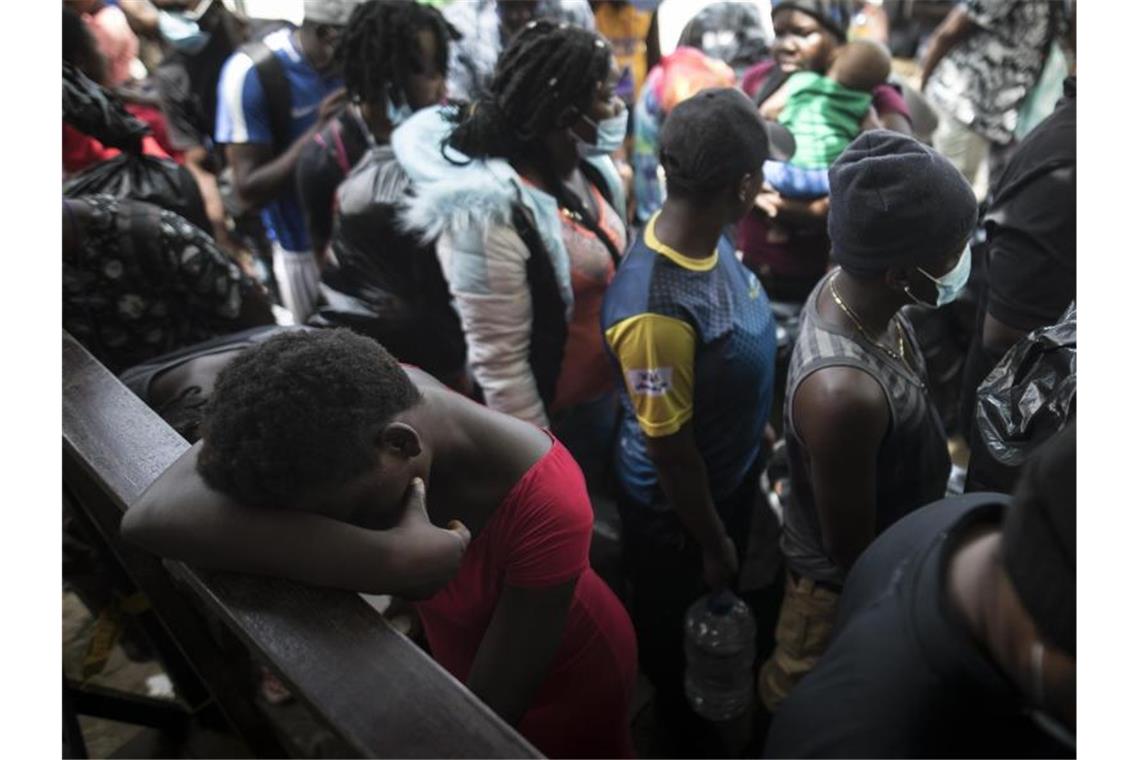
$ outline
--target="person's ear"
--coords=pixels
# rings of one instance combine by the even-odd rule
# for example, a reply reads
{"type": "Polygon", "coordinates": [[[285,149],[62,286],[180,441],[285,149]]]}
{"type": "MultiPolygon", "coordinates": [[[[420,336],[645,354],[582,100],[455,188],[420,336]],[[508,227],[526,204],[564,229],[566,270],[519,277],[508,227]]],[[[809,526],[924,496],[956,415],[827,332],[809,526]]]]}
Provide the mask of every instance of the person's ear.
{"type": "Polygon", "coordinates": [[[748,173],[743,175],[738,184],[736,195],[739,201],[746,204],[751,205],[762,188],[763,184],[763,175],[761,170],[756,172],[748,173]]]}
{"type": "Polygon", "coordinates": [[[894,266],[887,269],[885,275],[885,280],[887,284],[891,289],[901,293],[905,293],[906,289],[911,286],[911,274],[907,268],[894,266]]]}
{"type": "Polygon", "coordinates": [[[568,105],[561,110],[558,114],[555,122],[558,127],[564,129],[572,129],[582,114],[580,110],[576,106],[568,105]]]}
{"type": "Polygon", "coordinates": [[[415,429],[402,422],[394,422],[385,426],[380,432],[377,438],[378,447],[392,455],[408,459],[418,456],[423,450],[421,439],[415,429]]]}
{"type": "Polygon", "coordinates": [[[751,185],[754,179],[752,174],[743,174],[738,183],[736,192],[737,200],[743,203],[750,201],[748,197],[751,189],[751,185]]]}

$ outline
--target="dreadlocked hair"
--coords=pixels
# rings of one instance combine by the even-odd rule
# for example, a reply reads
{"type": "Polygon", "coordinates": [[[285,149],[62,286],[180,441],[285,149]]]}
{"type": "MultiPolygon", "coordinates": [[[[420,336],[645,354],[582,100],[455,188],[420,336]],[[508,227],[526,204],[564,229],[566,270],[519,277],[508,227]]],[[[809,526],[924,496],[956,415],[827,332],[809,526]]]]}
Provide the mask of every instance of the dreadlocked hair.
{"type": "MultiPolygon", "coordinates": [[[[446,143],[471,159],[500,158],[504,159],[525,158],[541,172],[543,179],[560,206],[578,215],[589,230],[601,240],[616,262],[619,256],[615,243],[600,227],[596,218],[556,175],[540,141],[543,136],[553,130],[567,127],[589,110],[599,86],[608,76],[612,58],[611,46],[597,34],[577,27],[540,20],[529,23],[513,39],[498,61],[487,95],[469,106],[451,112],[458,124],[446,143]]],[[[443,152],[448,161],[459,163],[443,152]]]]}
{"type": "Polygon", "coordinates": [[[390,99],[396,107],[407,102],[401,85],[413,74],[422,73],[426,63],[422,58],[417,39],[417,33],[429,29],[436,38],[435,64],[437,70],[446,74],[449,55],[449,41],[459,39],[460,35],[435,8],[408,0],[370,0],[355,7],[337,46],[335,58],[343,68],[344,87],[351,98],[370,103],[380,103],[390,99]]]}
{"type": "Polygon", "coordinates": [[[569,107],[583,113],[587,111],[599,85],[607,78],[612,54],[609,45],[595,33],[564,24],[556,25],[547,21],[535,21],[526,25],[513,39],[498,61],[487,95],[458,113],[459,124],[449,139],[449,144],[471,158],[513,158],[533,152],[543,135],[554,129],[568,126],[576,116],[567,121],[562,112],[569,107]]]}

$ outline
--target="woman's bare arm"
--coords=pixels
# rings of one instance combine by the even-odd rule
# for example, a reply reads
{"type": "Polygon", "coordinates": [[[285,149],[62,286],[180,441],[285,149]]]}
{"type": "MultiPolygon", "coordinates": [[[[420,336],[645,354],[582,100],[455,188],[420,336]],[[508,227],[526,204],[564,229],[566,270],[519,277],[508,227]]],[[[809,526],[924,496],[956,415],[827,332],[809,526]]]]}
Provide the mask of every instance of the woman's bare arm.
{"type": "Polygon", "coordinates": [[[400,522],[388,531],[371,530],[310,513],[289,509],[260,508],[243,505],[207,486],[195,468],[201,442],[192,447],[163,473],[126,512],[121,527],[123,537],[157,554],[199,567],[280,577],[315,585],[376,594],[392,594],[413,598],[426,597],[447,583],[457,570],[471,535],[461,525],[447,530],[433,526],[425,514],[423,484],[418,480],[409,493],[400,522]]]}

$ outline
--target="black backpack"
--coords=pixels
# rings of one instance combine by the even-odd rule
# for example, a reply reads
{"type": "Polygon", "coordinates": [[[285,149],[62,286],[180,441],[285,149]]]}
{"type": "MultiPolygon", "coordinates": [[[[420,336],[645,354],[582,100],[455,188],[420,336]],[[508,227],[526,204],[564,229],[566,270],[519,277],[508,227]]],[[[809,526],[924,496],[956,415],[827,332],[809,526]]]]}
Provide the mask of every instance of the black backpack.
{"type": "Polygon", "coordinates": [[[218,337],[167,353],[130,368],[120,374],[119,380],[144,401],[181,435],[192,443],[199,439],[198,426],[218,375],[226,364],[248,348],[261,343],[282,332],[312,329],[304,326],[287,326],[265,325],[218,337]],[[162,384],[155,383],[162,375],[162,384]]]}

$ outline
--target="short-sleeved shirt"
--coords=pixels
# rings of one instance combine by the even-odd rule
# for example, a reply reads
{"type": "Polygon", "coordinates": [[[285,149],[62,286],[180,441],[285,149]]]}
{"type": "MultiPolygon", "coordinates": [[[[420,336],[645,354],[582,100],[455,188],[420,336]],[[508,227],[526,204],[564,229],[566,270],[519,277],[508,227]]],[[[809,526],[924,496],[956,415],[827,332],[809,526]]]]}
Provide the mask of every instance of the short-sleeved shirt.
{"type": "Polygon", "coordinates": [[[981,524],[1000,525],[1010,499],[1006,495],[983,493],[949,498],[930,504],[895,523],[866,550],[853,567],[840,600],[835,630],[826,654],[783,703],[770,729],[764,757],[1059,757],[1074,755],[1037,728],[1024,710],[1025,702],[1013,683],[977,645],[963,618],[948,602],[948,564],[962,536],[981,524]]]}
{"type": "Polygon", "coordinates": [[[632,109],[647,73],[647,35],[652,19],[651,13],[637,8],[630,4],[621,5],[606,3],[600,5],[594,13],[598,32],[607,38],[613,47],[614,59],[620,73],[617,95],[632,109]]]}
{"type": "MultiPolygon", "coordinates": [[[[755,209],[749,211],[737,226],[737,247],[743,252],[745,265],[763,276],[774,275],[793,277],[820,277],[826,269],[831,243],[825,232],[792,228],[786,228],[787,238],[770,235],[773,225],[763,213],[755,209]]],[[[890,84],[881,84],[872,90],[872,105],[880,117],[889,114],[898,114],[910,120],[910,114],[902,94],[890,84]]],[[[769,59],[758,63],[747,71],[742,78],[742,89],[753,98],[775,69],[775,63],[769,59]]]]}
{"type": "MultiPolygon", "coordinates": [[[[238,51],[225,63],[218,84],[217,120],[215,138],[219,144],[243,144],[254,143],[270,145],[274,143],[269,104],[251,57],[243,51],[238,51]]],[[[286,27],[267,36],[263,40],[281,64],[290,87],[291,103],[290,141],[295,140],[307,131],[316,121],[321,101],[342,84],[339,78],[322,76],[310,65],[294,42],[292,29],[286,27]]],[[[269,235],[285,250],[296,252],[309,251],[310,244],[296,189],[291,185],[263,209],[263,218],[269,235]]]]}
{"type": "Polygon", "coordinates": [[[180,216],[149,204],[101,194],[80,199],[91,211],[86,219],[84,242],[63,260],[63,326],[114,373],[175,349],[250,326],[239,319],[244,299],[252,297],[257,286],[217,247],[209,235],[180,216]]]}
{"type": "Polygon", "coordinates": [[[1014,138],[1020,107],[1036,83],[1045,63],[1051,41],[1066,34],[1069,23],[1063,2],[1011,2],[1007,0],[966,0],[965,7],[971,21],[977,28],[943,58],[932,74],[924,94],[960,122],[987,139],[1004,146],[1014,138]]]}
{"type": "Polygon", "coordinates": [[[458,574],[433,597],[416,605],[434,658],[457,679],[466,681],[505,586],[537,590],[577,580],[561,641],[549,669],[518,726],[520,732],[548,757],[632,757],[628,718],[637,668],[636,643],[632,624],[620,601],[588,565],[594,513],[580,468],[562,444],[556,441],[513,487],[466,550],[458,574]]]}
{"type": "Polygon", "coordinates": [[[1053,113],[1026,137],[1013,156],[994,189],[992,202],[985,218],[989,256],[989,287],[987,311],[1004,324],[1026,331],[1054,323],[1076,297],[1076,138],[1077,118],[1075,78],[1065,83],[1065,94],[1053,113]]]}
{"type": "Polygon", "coordinates": [[[647,438],[671,435],[691,420],[696,442],[705,462],[713,500],[724,500],[735,490],[760,455],[762,440],[772,401],[775,354],[775,326],[767,297],[757,278],[740,264],[727,240],[722,238],[715,253],[699,260],[688,257],[662,243],[655,235],[655,214],[624,258],[603,304],[602,327],[621,385],[622,418],[617,458],[618,477],[627,494],[646,506],[663,505],[655,467],[647,451],[647,438]]]}

